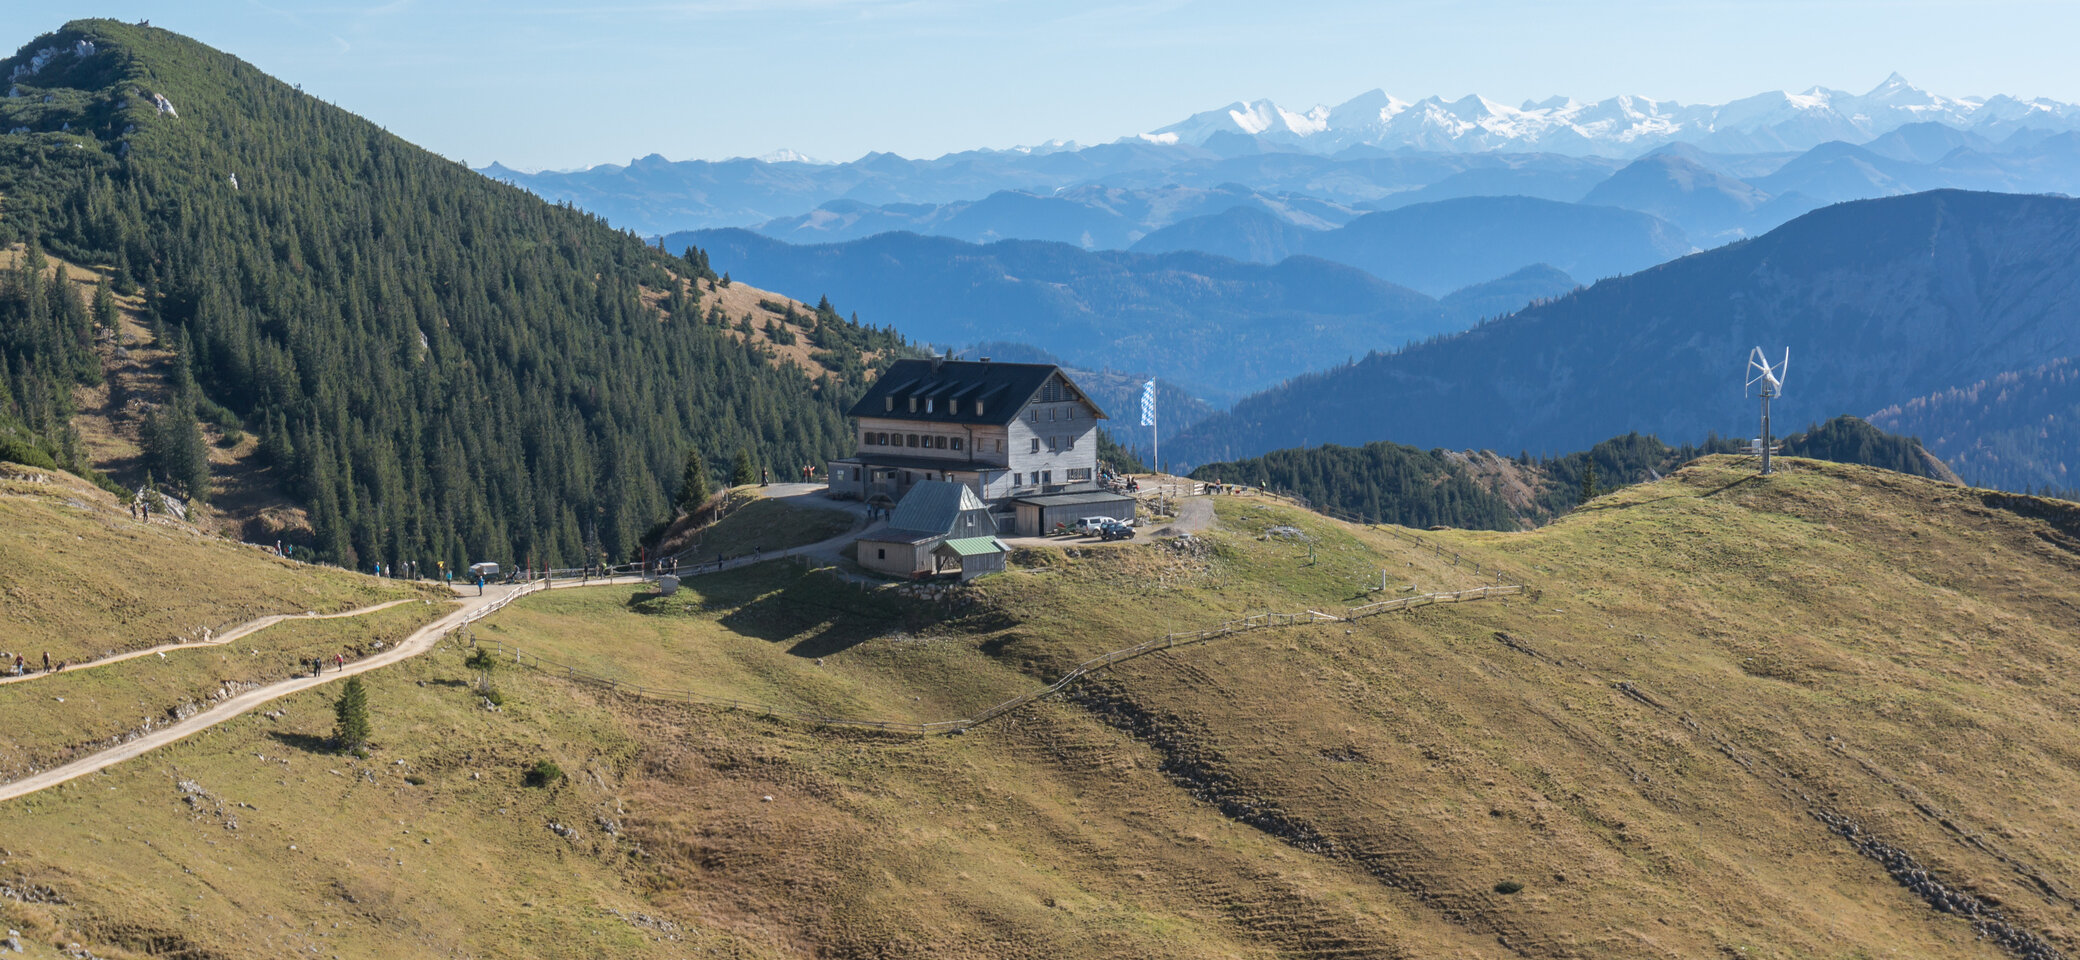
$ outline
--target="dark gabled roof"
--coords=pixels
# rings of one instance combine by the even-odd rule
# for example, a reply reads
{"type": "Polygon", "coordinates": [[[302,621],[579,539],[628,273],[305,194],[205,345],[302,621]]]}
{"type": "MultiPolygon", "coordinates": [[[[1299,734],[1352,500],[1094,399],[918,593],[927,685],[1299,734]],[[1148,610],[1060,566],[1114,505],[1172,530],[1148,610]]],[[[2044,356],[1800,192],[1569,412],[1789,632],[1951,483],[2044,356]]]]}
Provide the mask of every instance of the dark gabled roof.
{"type": "Polygon", "coordinates": [[[947,360],[938,363],[925,359],[900,359],[881,375],[863,398],[848,412],[848,416],[888,418],[924,422],[1003,425],[1014,419],[1027,400],[1040,391],[1050,375],[1059,374],[1093,410],[1097,419],[1107,419],[1102,409],[1056,365],[947,360]],[[959,400],[960,413],[948,413],[949,401],[959,400]],[[913,413],[909,408],[911,397],[919,400],[919,409],[913,413]],[[932,400],[933,412],[925,413],[923,400],[932,400]],[[983,414],[975,414],[976,403],[981,402],[983,414]],[[893,410],[886,402],[893,398],[893,410]]]}

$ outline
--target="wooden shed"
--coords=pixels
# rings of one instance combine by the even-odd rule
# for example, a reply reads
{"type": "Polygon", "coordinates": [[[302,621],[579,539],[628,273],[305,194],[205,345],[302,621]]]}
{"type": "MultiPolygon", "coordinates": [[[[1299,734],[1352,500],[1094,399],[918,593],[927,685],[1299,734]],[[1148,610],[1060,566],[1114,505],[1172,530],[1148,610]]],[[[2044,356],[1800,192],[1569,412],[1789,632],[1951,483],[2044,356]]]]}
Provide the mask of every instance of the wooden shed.
{"type": "Polygon", "coordinates": [[[959,579],[966,581],[988,573],[1001,572],[1005,570],[1006,545],[992,535],[942,540],[933,551],[935,572],[957,572],[959,579]]]}

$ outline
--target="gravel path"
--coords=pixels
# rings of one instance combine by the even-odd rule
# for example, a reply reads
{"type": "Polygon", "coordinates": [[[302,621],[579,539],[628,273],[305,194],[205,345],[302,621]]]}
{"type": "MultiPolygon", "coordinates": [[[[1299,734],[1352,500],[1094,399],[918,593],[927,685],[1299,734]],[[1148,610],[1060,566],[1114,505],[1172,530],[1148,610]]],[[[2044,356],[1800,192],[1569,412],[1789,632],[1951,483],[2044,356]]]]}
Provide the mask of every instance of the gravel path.
{"type": "Polygon", "coordinates": [[[508,598],[540,587],[528,585],[495,590],[487,589],[483,596],[466,596],[453,612],[419,629],[393,648],[347,664],[343,670],[281,681],[249,690],[185,721],[152,731],[128,742],[0,786],[0,802],[27,795],[73,780],[174,742],[233,718],[282,697],[394,663],[432,648],[439,639],[478,613],[508,598]]]}
{"type": "MultiPolygon", "coordinates": [[[[66,672],[95,668],[165,652],[202,647],[212,647],[225,645],[286,620],[332,619],[361,616],[413,601],[410,597],[347,611],[328,614],[309,613],[268,615],[242,624],[208,640],[168,643],[99,659],[66,666],[66,672]]],[[[38,671],[18,676],[0,676],[0,685],[26,682],[56,674],[38,671]]]]}

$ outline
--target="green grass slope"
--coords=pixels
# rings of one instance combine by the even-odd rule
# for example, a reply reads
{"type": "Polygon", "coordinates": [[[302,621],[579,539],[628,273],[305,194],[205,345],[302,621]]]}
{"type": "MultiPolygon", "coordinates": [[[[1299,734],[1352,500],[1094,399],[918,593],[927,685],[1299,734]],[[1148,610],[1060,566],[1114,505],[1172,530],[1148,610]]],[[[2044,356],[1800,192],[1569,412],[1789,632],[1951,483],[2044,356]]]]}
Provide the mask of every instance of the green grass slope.
{"type": "Polygon", "coordinates": [[[503,706],[491,711],[454,646],[372,675],[377,748],[367,763],[316,751],[330,724],[328,692],[318,690],[60,789],[1,805],[14,886],[64,903],[0,900],[0,918],[42,944],[71,937],[108,956],[421,955],[1115,957],[2044,957],[2074,953],[2080,857],[2067,829],[2080,788],[2070,612],[2080,600],[2080,508],[1794,457],[1780,476],[1760,481],[1731,458],[1707,458],[1666,479],[1618,490],[1538,531],[1425,533],[1428,546],[1254,498],[1219,498],[1214,526],[1190,543],[1032,549],[952,604],[872,594],[784,563],[689,582],[676,598],[629,586],[532,596],[478,626],[476,638],[576,659],[619,680],[728,691],[781,708],[939,714],[1043,683],[1075,660],[1164,632],[1267,609],[1332,611],[1385,596],[1478,583],[1498,565],[1531,577],[1539,590],[1521,598],[1242,634],[1126,662],[1050,700],[959,736],[916,738],[826,728],[627,695],[543,669],[492,667],[503,706]],[[545,758],[567,777],[530,788],[522,772],[545,758]]]}
{"type": "Polygon", "coordinates": [[[77,663],[165,643],[200,640],[205,629],[219,632],[265,615],[350,610],[395,599],[436,596],[419,587],[281,559],[261,550],[206,536],[186,525],[157,518],[148,524],[134,518],[119,499],[66,473],[0,463],[0,600],[0,646],[39,664],[46,650],[53,660],[77,663]]]}

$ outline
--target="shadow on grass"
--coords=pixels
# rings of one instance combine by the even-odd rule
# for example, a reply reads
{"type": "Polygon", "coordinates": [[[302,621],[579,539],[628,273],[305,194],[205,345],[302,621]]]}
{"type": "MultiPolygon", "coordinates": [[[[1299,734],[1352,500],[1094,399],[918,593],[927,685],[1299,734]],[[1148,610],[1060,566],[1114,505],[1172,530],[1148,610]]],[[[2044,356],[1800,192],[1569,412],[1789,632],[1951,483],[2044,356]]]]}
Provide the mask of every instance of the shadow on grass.
{"type": "Polygon", "coordinates": [[[829,656],[895,630],[910,629],[935,619],[921,605],[898,601],[876,593],[864,592],[829,575],[792,575],[781,578],[768,577],[763,584],[766,590],[741,593],[742,602],[718,621],[721,626],[741,635],[775,643],[793,641],[787,652],[804,659],[829,656]]]}
{"type": "Polygon", "coordinates": [[[280,731],[269,731],[268,736],[278,742],[308,753],[321,754],[332,754],[330,738],[298,733],[291,733],[280,731]]]}

